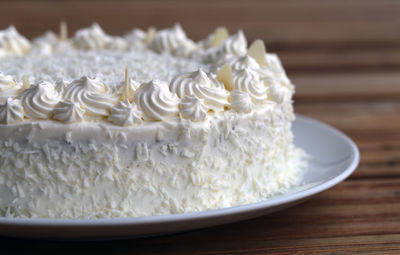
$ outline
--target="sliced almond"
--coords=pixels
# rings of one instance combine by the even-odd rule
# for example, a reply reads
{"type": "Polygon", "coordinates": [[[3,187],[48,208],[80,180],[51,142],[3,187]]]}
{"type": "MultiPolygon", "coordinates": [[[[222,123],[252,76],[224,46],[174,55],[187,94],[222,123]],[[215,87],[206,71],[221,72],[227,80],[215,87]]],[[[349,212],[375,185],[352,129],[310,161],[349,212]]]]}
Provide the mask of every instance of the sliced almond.
{"type": "Polygon", "coordinates": [[[155,27],[149,27],[146,34],[145,43],[148,44],[152,42],[155,37],[156,31],[155,27]]]}
{"type": "Polygon", "coordinates": [[[226,27],[220,27],[216,28],[212,42],[212,46],[214,47],[218,47],[223,41],[229,37],[229,33],[226,27]]]}
{"type": "Polygon", "coordinates": [[[261,67],[266,67],[267,65],[265,58],[266,52],[266,50],[265,45],[263,41],[259,39],[256,39],[251,45],[248,50],[248,55],[254,58],[261,67]]]}
{"type": "Polygon", "coordinates": [[[29,81],[29,79],[27,75],[24,75],[22,78],[23,81],[22,86],[19,91],[20,93],[27,89],[31,87],[31,85],[29,81]]]}
{"type": "Polygon", "coordinates": [[[125,77],[124,84],[121,95],[120,99],[121,101],[125,101],[126,99],[130,100],[130,96],[131,92],[130,89],[130,80],[129,76],[128,67],[126,67],[125,70],[125,77]]]}
{"type": "Polygon", "coordinates": [[[233,87],[233,78],[231,66],[228,64],[224,64],[220,69],[217,74],[217,80],[223,83],[224,83],[225,88],[229,91],[231,91],[233,87]]]}
{"type": "Polygon", "coordinates": [[[60,27],[59,36],[60,41],[66,41],[68,38],[68,30],[67,23],[65,21],[61,21],[60,23],[60,27]]]}

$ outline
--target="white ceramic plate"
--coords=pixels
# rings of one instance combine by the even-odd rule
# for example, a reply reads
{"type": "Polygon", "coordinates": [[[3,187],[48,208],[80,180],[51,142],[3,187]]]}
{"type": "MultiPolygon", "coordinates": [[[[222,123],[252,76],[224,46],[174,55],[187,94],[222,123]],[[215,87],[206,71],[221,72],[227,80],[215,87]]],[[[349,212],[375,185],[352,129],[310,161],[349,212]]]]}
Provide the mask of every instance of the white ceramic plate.
{"type": "Polygon", "coordinates": [[[261,202],[240,206],[193,213],[135,218],[122,218],[86,220],[24,219],[0,218],[0,235],[17,237],[38,238],[89,238],[100,239],[136,237],[165,234],[207,227],[239,221],[265,215],[292,206],[305,200],[316,194],[325,190],[341,182],[353,172],[359,163],[359,150],[352,140],[339,131],[327,125],[312,119],[297,115],[297,119],[294,123],[293,130],[295,137],[295,144],[305,150],[310,156],[309,165],[303,181],[303,185],[292,189],[283,195],[277,196],[261,202]]]}

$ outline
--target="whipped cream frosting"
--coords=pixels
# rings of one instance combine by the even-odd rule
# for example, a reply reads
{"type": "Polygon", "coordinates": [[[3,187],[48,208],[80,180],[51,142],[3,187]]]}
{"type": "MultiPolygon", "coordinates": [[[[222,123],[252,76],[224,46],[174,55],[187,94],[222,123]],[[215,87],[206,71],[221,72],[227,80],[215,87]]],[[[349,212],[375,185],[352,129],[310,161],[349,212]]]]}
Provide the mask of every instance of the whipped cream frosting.
{"type": "Polygon", "coordinates": [[[176,24],[175,26],[169,29],[162,30],[157,33],[154,38],[150,44],[150,48],[154,50],[154,51],[158,53],[162,53],[166,52],[172,55],[181,56],[186,56],[192,52],[196,49],[196,44],[192,40],[188,39],[185,33],[180,25],[176,24]]]}
{"type": "Polygon", "coordinates": [[[138,107],[144,114],[144,118],[147,120],[151,120],[160,121],[169,119],[177,116],[179,111],[178,108],[179,101],[176,95],[170,92],[168,84],[164,82],[155,80],[147,83],[143,83],[136,91],[134,100],[138,107]]]}
{"type": "Polygon", "coordinates": [[[224,112],[220,118],[213,118],[208,121],[192,122],[175,120],[167,123],[161,121],[153,122],[147,126],[120,127],[112,124],[99,125],[95,123],[85,122],[69,125],[59,122],[50,121],[0,126],[0,161],[2,165],[0,173],[0,215],[5,217],[52,218],[93,218],[132,217],[192,212],[239,205],[256,202],[285,191],[301,181],[301,152],[291,146],[292,139],[290,128],[293,113],[284,104],[277,108],[265,107],[263,111],[244,114],[228,111],[224,112]]]}
{"type": "Polygon", "coordinates": [[[10,89],[15,87],[16,84],[11,75],[5,75],[2,73],[0,73],[0,92],[3,92],[10,89]]]}
{"type": "Polygon", "coordinates": [[[294,117],[292,105],[293,86],[276,55],[266,52],[262,42],[258,40],[249,46],[242,30],[230,36],[226,28],[220,28],[200,42],[195,42],[188,38],[180,25],[158,31],[153,28],[146,30],[135,29],[120,37],[109,35],[96,24],[80,30],[68,39],[64,29],[60,36],[50,32],[29,42],[12,27],[0,32],[0,216],[14,217],[77,218],[130,217],[199,211],[256,202],[281,192],[299,183],[302,153],[294,147],[291,126],[294,117]]]}
{"type": "Polygon", "coordinates": [[[253,70],[260,71],[262,70],[256,60],[248,55],[244,55],[244,56],[237,57],[230,59],[229,63],[231,66],[233,70],[240,70],[244,69],[249,68],[253,70]]]}
{"type": "Polygon", "coordinates": [[[21,122],[24,120],[24,108],[23,108],[21,100],[17,99],[8,98],[5,104],[1,105],[0,106],[0,124],[12,124],[16,123],[21,122]]]}
{"type": "Polygon", "coordinates": [[[76,80],[69,84],[64,93],[64,98],[73,102],[78,102],[85,110],[88,115],[97,116],[108,116],[110,107],[111,109],[117,101],[117,98],[113,97],[109,92],[109,88],[98,80],[97,78],[90,78],[85,76],[80,79],[76,80]]]}
{"type": "Polygon", "coordinates": [[[53,118],[60,121],[64,123],[75,123],[80,122],[84,120],[84,115],[85,111],[78,102],[73,102],[69,100],[65,100],[67,101],[62,101],[58,104],[54,110],[53,115],[54,113],[53,118]]]}
{"type": "Polygon", "coordinates": [[[108,118],[108,120],[120,126],[125,126],[140,125],[142,122],[141,112],[136,107],[135,103],[130,103],[128,99],[127,98],[124,102],[120,101],[115,107],[111,108],[111,113],[108,118]]]}
{"type": "Polygon", "coordinates": [[[180,105],[181,109],[181,113],[183,117],[184,118],[189,119],[193,121],[201,121],[205,120],[207,113],[207,108],[204,104],[204,100],[198,98],[197,96],[193,95],[185,95],[181,101],[180,105]]]}
{"type": "Polygon", "coordinates": [[[251,112],[253,107],[253,103],[248,93],[238,90],[233,90],[231,93],[231,104],[233,109],[238,112],[243,113],[249,113],[251,112]]]}
{"type": "Polygon", "coordinates": [[[32,51],[35,51],[37,54],[42,55],[49,55],[53,53],[55,48],[58,44],[62,43],[61,42],[56,34],[50,31],[48,31],[43,35],[35,39],[34,38],[33,44],[32,51]]]}
{"type": "Polygon", "coordinates": [[[125,39],[132,44],[133,44],[136,46],[144,46],[146,42],[147,37],[147,33],[141,29],[135,28],[124,36],[125,39]]]}
{"type": "Polygon", "coordinates": [[[27,52],[31,49],[31,43],[24,37],[20,35],[14,26],[10,26],[9,28],[0,31],[0,57],[10,55],[22,55],[27,52]]]}
{"type": "Polygon", "coordinates": [[[16,83],[11,75],[4,75],[4,74],[0,72],[0,104],[4,103],[6,102],[8,98],[14,98],[18,96],[20,92],[21,86],[22,85],[16,83]]]}
{"type": "Polygon", "coordinates": [[[232,57],[245,55],[247,52],[247,40],[243,32],[240,29],[237,33],[231,36],[222,41],[219,46],[215,47],[208,48],[203,52],[201,54],[203,61],[212,63],[215,65],[221,65],[232,57]]]}
{"type": "Polygon", "coordinates": [[[19,97],[21,100],[25,110],[27,117],[33,119],[49,119],[55,107],[59,102],[61,97],[55,89],[53,84],[49,83],[50,82],[43,81],[23,91],[19,97]]]}
{"type": "Polygon", "coordinates": [[[221,45],[217,50],[221,51],[226,54],[230,54],[232,55],[239,56],[243,55],[247,53],[247,41],[245,36],[242,30],[239,30],[236,34],[230,37],[223,41],[221,45]]]}
{"type": "Polygon", "coordinates": [[[171,82],[170,87],[171,91],[176,93],[181,99],[186,95],[194,95],[199,98],[203,99],[206,105],[213,110],[220,111],[224,109],[224,107],[228,105],[228,101],[229,93],[225,89],[223,83],[220,82],[200,69],[197,71],[188,73],[184,73],[174,78],[171,82]]]}
{"type": "Polygon", "coordinates": [[[267,98],[267,89],[264,84],[260,79],[259,75],[255,72],[250,69],[246,68],[233,73],[233,90],[237,90],[245,92],[250,96],[251,100],[255,103],[261,103],[266,102],[267,98]]]}
{"type": "Polygon", "coordinates": [[[101,28],[97,23],[96,23],[91,26],[92,27],[82,29],[77,31],[73,39],[73,43],[77,48],[82,49],[99,49],[107,47],[111,42],[112,40],[111,36],[107,35],[101,28]]]}

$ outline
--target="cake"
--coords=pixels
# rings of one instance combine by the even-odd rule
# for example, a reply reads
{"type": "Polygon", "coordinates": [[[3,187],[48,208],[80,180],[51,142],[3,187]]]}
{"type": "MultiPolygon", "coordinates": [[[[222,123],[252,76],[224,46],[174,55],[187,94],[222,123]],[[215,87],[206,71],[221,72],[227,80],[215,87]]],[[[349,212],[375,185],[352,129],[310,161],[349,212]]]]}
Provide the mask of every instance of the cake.
{"type": "Polygon", "coordinates": [[[137,217],[192,212],[242,205],[261,201],[285,191],[301,182],[303,155],[302,150],[294,146],[291,128],[294,117],[292,103],[294,87],[286,74],[276,54],[266,53],[264,43],[258,39],[249,46],[242,30],[230,36],[226,28],[221,27],[201,41],[195,42],[187,37],[180,25],[157,31],[153,28],[146,30],[134,29],[123,37],[107,35],[98,24],[77,31],[73,37],[67,38],[66,25],[62,23],[60,35],[49,32],[31,41],[21,36],[13,26],[0,32],[0,217],[8,217],[76,219],[83,218],[137,217]]]}

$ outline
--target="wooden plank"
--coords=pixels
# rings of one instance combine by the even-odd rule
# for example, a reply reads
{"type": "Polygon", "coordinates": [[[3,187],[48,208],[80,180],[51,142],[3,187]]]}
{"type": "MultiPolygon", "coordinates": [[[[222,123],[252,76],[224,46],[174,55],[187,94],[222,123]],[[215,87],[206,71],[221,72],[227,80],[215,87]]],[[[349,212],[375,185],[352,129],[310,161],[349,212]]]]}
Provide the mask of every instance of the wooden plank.
{"type": "Polygon", "coordinates": [[[197,40],[209,33],[218,25],[226,25],[232,32],[242,27],[250,39],[261,38],[267,41],[274,49],[291,47],[322,48],[329,46],[373,45],[382,47],[393,46],[397,47],[400,40],[398,29],[400,22],[400,3],[394,0],[374,1],[353,0],[349,1],[313,1],[309,0],[291,1],[261,1],[257,0],[245,1],[134,1],[135,2],[120,0],[111,2],[107,1],[96,2],[90,1],[28,1],[1,1],[0,6],[0,27],[4,27],[10,24],[14,24],[25,34],[30,37],[39,35],[47,29],[57,30],[59,20],[67,20],[72,32],[97,20],[103,26],[107,32],[120,34],[129,30],[134,26],[146,28],[151,25],[162,27],[169,26],[178,21],[182,23],[192,37],[197,40]]]}
{"type": "Polygon", "coordinates": [[[291,74],[289,71],[288,75],[296,86],[296,90],[295,99],[296,103],[306,102],[308,103],[312,102],[341,101],[369,100],[398,99],[400,98],[400,73],[391,71],[379,71],[365,72],[342,72],[320,73],[316,72],[312,73],[297,73],[291,74]]]}
{"type": "Polygon", "coordinates": [[[294,73],[308,72],[314,74],[330,74],[330,72],[339,72],[344,73],[374,71],[392,71],[392,72],[400,70],[400,48],[395,48],[391,47],[385,48],[355,48],[333,49],[330,47],[322,49],[315,48],[304,50],[294,48],[290,50],[278,50],[277,53],[281,59],[285,67],[289,72],[294,73]]]}
{"type": "Polygon", "coordinates": [[[364,133],[352,134],[352,137],[360,149],[361,155],[361,160],[360,165],[353,175],[350,177],[351,179],[370,178],[400,178],[400,131],[396,134],[388,134],[384,132],[364,133]]]}
{"type": "Polygon", "coordinates": [[[397,165],[399,171],[398,173],[400,178],[400,145],[398,141],[394,141],[395,145],[391,144],[385,147],[386,144],[379,144],[378,146],[368,147],[360,145],[361,152],[363,157],[361,162],[364,164],[378,165],[379,164],[385,164],[388,166],[393,166],[397,165]]]}
{"type": "Polygon", "coordinates": [[[295,102],[295,112],[320,120],[340,129],[351,135],[366,132],[379,134],[380,132],[393,134],[397,137],[400,127],[400,100],[386,100],[381,102],[361,101],[337,102],[324,102],[312,103],[302,102],[295,102]]]}
{"type": "MultiPolygon", "coordinates": [[[[400,168],[400,162],[392,163],[387,163],[387,162],[379,164],[367,164],[362,162],[361,163],[355,172],[349,178],[350,180],[357,179],[376,179],[399,178],[400,168]]],[[[362,151],[361,152],[361,161],[366,157],[362,151]]]]}

